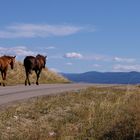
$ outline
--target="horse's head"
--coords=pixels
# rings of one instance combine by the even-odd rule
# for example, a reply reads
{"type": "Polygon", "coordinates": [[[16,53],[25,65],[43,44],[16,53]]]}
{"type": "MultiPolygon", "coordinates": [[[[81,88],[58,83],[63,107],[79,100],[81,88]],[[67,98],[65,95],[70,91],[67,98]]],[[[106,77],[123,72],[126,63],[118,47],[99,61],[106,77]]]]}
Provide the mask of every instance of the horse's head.
{"type": "Polygon", "coordinates": [[[45,68],[46,62],[46,60],[47,56],[44,56],[39,54],[35,57],[41,60],[42,62],[42,67],[45,68]]]}
{"type": "Polygon", "coordinates": [[[9,63],[11,67],[12,70],[14,67],[15,61],[15,57],[17,56],[10,56],[9,59],[10,60],[9,63]]]}
{"type": "Polygon", "coordinates": [[[44,65],[43,68],[45,68],[46,62],[46,60],[47,56],[44,56],[43,61],[44,61],[44,65]]]}

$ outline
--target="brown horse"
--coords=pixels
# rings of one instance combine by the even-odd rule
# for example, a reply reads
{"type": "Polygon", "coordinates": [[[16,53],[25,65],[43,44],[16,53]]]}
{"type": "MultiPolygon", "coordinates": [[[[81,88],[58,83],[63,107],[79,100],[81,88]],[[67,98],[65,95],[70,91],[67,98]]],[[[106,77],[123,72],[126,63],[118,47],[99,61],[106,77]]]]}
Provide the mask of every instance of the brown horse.
{"type": "Polygon", "coordinates": [[[33,56],[26,56],[24,60],[24,65],[26,74],[25,85],[27,85],[27,81],[30,86],[31,84],[29,78],[29,74],[31,74],[31,71],[34,70],[36,74],[37,78],[36,83],[36,85],[39,85],[39,82],[38,82],[40,74],[42,70],[42,68],[45,68],[46,61],[46,57],[48,56],[44,56],[39,54],[35,57],[33,56]]]}
{"type": "MultiPolygon", "coordinates": [[[[5,56],[1,56],[0,59],[0,69],[3,82],[3,86],[5,86],[5,82],[8,68],[9,64],[10,65],[12,70],[14,68],[15,58],[17,56],[9,56],[3,55],[5,56]]],[[[2,84],[1,82],[0,85],[2,84]]]]}

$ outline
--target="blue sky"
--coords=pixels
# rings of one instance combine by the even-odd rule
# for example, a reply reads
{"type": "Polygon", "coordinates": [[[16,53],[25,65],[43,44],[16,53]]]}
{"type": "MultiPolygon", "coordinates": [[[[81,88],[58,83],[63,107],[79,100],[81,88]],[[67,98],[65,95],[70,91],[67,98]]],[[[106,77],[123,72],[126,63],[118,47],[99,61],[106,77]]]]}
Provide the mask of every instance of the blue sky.
{"type": "Polygon", "coordinates": [[[47,64],[46,66],[50,69],[58,72],[79,73],[89,71],[100,71],[104,72],[109,71],[140,71],[140,1],[138,0],[75,0],[11,0],[0,0],[0,55],[6,54],[13,55],[17,55],[17,60],[23,61],[24,57],[27,55],[35,55],[39,53],[48,56],[47,64]]]}

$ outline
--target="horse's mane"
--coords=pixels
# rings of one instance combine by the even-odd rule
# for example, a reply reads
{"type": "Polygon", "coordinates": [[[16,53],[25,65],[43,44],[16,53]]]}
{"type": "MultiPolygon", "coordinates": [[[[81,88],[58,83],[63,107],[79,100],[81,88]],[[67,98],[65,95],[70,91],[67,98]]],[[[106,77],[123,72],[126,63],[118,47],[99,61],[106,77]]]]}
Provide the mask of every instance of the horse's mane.
{"type": "Polygon", "coordinates": [[[10,59],[16,56],[3,55],[2,57],[5,57],[10,59]]]}
{"type": "Polygon", "coordinates": [[[6,58],[11,59],[11,56],[5,55],[1,56],[0,57],[1,58],[6,58]]]}
{"type": "Polygon", "coordinates": [[[45,57],[43,55],[39,54],[37,55],[35,56],[37,57],[45,57]]]}
{"type": "Polygon", "coordinates": [[[7,55],[3,55],[3,57],[11,58],[11,56],[7,55]]]}

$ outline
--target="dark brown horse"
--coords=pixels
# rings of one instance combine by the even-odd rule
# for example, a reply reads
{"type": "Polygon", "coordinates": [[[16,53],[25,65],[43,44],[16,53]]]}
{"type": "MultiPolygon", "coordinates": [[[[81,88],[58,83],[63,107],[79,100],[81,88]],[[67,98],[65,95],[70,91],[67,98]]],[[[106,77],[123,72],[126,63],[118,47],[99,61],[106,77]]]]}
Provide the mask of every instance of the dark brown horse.
{"type": "Polygon", "coordinates": [[[31,71],[34,70],[36,74],[37,78],[36,83],[36,85],[39,85],[39,82],[38,82],[40,74],[42,70],[42,68],[45,68],[46,61],[46,57],[48,56],[44,56],[39,54],[35,57],[33,56],[26,56],[24,60],[24,65],[26,74],[25,85],[27,85],[27,81],[30,86],[31,84],[29,78],[29,74],[31,74],[31,71]]]}
{"type": "MultiPolygon", "coordinates": [[[[17,56],[9,56],[3,55],[5,56],[1,56],[0,59],[0,69],[2,77],[3,82],[3,86],[5,86],[5,82],[8,68],[9,64],[10,65],[12,70],[14,68],[15,58],[17,56]]],[[[2,84],[1,82],[0,85],[2,84]]]]}

